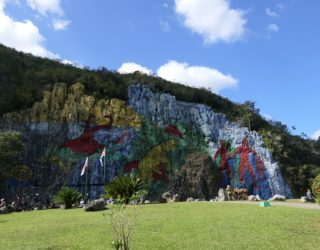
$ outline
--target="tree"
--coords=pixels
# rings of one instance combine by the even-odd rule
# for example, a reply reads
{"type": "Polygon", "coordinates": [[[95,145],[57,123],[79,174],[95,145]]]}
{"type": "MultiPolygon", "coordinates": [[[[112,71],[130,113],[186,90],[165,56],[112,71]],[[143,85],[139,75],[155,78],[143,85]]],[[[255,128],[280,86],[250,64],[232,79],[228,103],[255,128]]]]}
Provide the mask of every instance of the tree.
{"type": "Polygon", "coordinates": [[[24,145],[22,141],[22,138],[21,133],[17,132],[13,132],[9,131],[11,132],[0,132],[0,180],[7,178],[12,175],[12,170],[19,165],[21,165],[22,161],[22,153],[24,149],[24,145]]]}
{"type": "Polygon", "coordinates": [[[259,114],[260,110],[255,107],[255,102],[251,101],[246,101],[238,107],[240,107],[240,113],[243,125],[247,126],[249,129],[250,131],[251,129],[251,123],[253,119],[254,115],[255,114],[259,114]]]}
{"type": "Polygon", "coordinates": [[[318,204],[320,205],[320,174],[318,175],[317,175],[314,179],[312,183],[312,191],[316,198],[318,204]]]}

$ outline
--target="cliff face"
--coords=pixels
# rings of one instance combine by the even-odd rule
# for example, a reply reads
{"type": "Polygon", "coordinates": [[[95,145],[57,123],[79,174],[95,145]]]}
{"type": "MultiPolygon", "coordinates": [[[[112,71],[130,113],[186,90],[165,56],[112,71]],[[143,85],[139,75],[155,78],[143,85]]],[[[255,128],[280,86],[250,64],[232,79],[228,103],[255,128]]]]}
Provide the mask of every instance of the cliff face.
{"type": "Polygon", "coordinates": [[[27,148],[24,158],[24,163],[31,168],[33,174],[30,180],[18,183],[15,178],[11,178],[8,183],[8,195],[12,196],[17,192],[40,192],[49,195],[55,192],[63,185],[69,185],[77,188],[82,192],[90,193],[92,198],[103,194],[103,186],[120,172],[126,158],[129,154],[135,132],[141,125],[140,116],[119,99],[97,100],[92,96],[84,95],[84,85],[77,83],[68,88],[63,82],[55,85],[51,91],[45,91],[41,102],[36,102],[30,110],[5,114],[0,121],[0,127],[5,130],[14,130],[21,131],[27,148]],[[86,127],[93,129],[89,134],[89,137],[79,141],[72,147],[64,147],[65,142],[80,137],[84,134],[86,127]],[[104,145],[108,146],[108,142],[111,145],[108,149],[112,154],[101,167],[99,157],[104,145]],[[82,166],[88,154],[90,166],[87,176],[80,176],[82,166]],[[92,152],[88,153],[83,147],[92,143],[96,146],[92,152]],[[108,129],[93,130],[95,128],[109,123],[108,129]],[[125,133],[126,139],[121,144],[113,143],[122,138],[125,133]],[[85,121],[92,115],[88,125],[85,121]],[[24,187],[18,190],[17,186],[24,187]],[[104,166],[107,168],[105,172],[104,166]]]}
{"type": "MultiPolygon", "coordinates": [[[[249,146],[252,150],[248,154],[248,163],[245,165],[254,165],[254,157],[260,157],[264,164],[266,172],[264,174],[268,183],[265,183],[270,190],[269,194],[264,194],[258,191],[257,193],[267,198],[272,194],[281,194],[289,197],[293,197],[290,188],[285,182],[281,174],[278,164],[274,162],[270,153],[263,145],[263,139],[255,132],[251,132],[246,128],[240,127],[236,124],[230,123],[223,114],[214,113],[211,108],[205,105],[188,103],[176,101],[174,97],[167,94],[153,93],[149,88],[138,85],[129,87],[128,93],[130,106],[137,112],[143,115],[163,127],[173,123],[178,123],[199,135],[203,136],[208,145],[208,153],[214,158],[220,146],[218,141],[226,141],[230,143],[231,147],[236,148],[241,147],[244,138],[248,138],[249,146]]],[[[234,172],[224,184],[237,184],[233,186],[240,186],[248,188],[248,184],[241,185],[240,180],[236,183],[231,180],[238,178],[234,172]]],[[[258,175],[258,169],[253,169],[253,175],[258,175]]],[[[233,159],[228,159],[230,166],[233,159]]],[[[249,171],[244,170],[244,176],[249,171]]],[[[250,166],[242,166],[249,169],[250,166]]],[[[256,184],[260,181],[256,179],[256,184]]],[[[250,184],[254,184],[252,180],[250,184]]]]}
{"type": "MultiPolygon", "coordinates": [[[[32,187],[46,194],[54,193],[62,185],[69,185],[89,194],[91,199],[103,194],[103,185],[122,172],[142,177],[149,185],[150,196],[155,198],[170,187],[173,180],[182,170],[187,173],[194,173],[186,169],[198,163],[196,158],[192,164],[189,155],[200,155],[204,158],[212,160],[212,172],[206,168],[206,173],[213,174],[201,183],[212,183],[217,172],[220,174],[219,186],[230,184],[238,188],[247,188],[252,193],[259,194],[265,198],[277,193],[292,197],[290,189],[283,179],[277,163],[273,161],[270,152],[263,147],[263,141],[259,135],[229,122],[223,114],[214,113],[210,107],[203,105],[176,101],[173,95],[154,93],[147,87],[139,85],[130,86],[128,90],[128,104],[117,99],[104,99],[96,100],[93,96],[85,95],[83,85],[76,84],[68,88],[62,83],[54,86],[53,91],[46,91],[42,101],[34,104],[32,108],[22,112],[5,114],[0,121],[0,128],[21,131],[27,144],[27,149],[24,161],[32,170],[32,178],[19,185],[30,191],[32,187]],[[85,175],[79,176],[86,157],[89,159],[89,169],[85,175]],[[229,145],[227,155],[220,141],[225,141],[229,145]],[[103,148],[106,148],[106,157],[101,162],[100,157],[103,148]],[[248,139],[248,145],[242,148],[244,138],[248,139]]],[[[8,193],[13,195],[17,190],[17,183],[12,177],[9,181],[8,193]]],[[[199,195],[203,197],[213,196],[214,189],[206,186],[205,193],[199,195]]],[[[206,160],[207,166],[211,165],[206,160]]],[[[189,181],[184,179],[184,184],[189,181]]]]}

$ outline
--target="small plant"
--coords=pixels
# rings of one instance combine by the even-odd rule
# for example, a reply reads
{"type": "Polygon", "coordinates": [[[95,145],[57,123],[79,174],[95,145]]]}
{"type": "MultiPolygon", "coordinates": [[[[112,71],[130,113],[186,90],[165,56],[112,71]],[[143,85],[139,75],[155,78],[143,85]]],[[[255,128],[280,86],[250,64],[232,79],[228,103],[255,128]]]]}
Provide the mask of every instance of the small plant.
{"type": "Polygon", "coordinates": [[[132,197],[142,190],[144,186],[142,180],[138,178],[130,176],[121,176],[114,179],[106,186],[105,190],[106,194],[106,198],[111,198],[109,197],[116,198],[122,200],[127,205],[132,198],[132,197]]]}
{"type": "Polygon", "coordinates": [[[314,178],[314,179],[312,183],[312,191],[315,197],[318,204],[320,205],[320,174],[318,175],[314,178]]]}
{"type": "Polygon", "coordinates": [[[136,205],[138,204],[142,204],[145,196],[148,194],[148,191],[147,191],[143,189],[144,190],[140,190],[136,192],[132,195],[131,200],[132,204],[136,205]]]}
{"type": "Polygon", "coordinates": [[[82,196],[83,195],[74,189],[66,187],[63,187],[56,195],[54,198],[55,202],[60,203],[58,204],[63,204],[65,209],[69,209],[72,208],[72,205],[79,202],[81,200],[82,196]]]}
{"type": "Polygon", "coordinates": [[[120,250],[129,250],[131,247],[133,233],[137,215],[134,210],[130,209],[128,209],[126,204],[124,203],[113,204],[110,210],[111,212],[110,217],[111,226],[114,238],[114,240],[111,244],[115,249],[120,250]]]}

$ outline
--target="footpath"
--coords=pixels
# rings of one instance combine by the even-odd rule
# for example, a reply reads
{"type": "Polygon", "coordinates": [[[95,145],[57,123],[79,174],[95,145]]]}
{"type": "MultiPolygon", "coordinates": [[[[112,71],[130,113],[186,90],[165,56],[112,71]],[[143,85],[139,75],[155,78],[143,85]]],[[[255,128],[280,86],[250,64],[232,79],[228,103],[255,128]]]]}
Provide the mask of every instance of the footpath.
{"type": "MultiPolygon", "coordinates": [[[[286,202],[270,202],[271,206],[277,206],[294,207],[298,208],[313,209],[320,209],[320,205],[315,203],[304,203],[288,202],[284,201],[286,202]]],[[[259,202],[249,201],[226,201],[226,203],[239,203],[246,204],[259,205],[259,202]]]]}

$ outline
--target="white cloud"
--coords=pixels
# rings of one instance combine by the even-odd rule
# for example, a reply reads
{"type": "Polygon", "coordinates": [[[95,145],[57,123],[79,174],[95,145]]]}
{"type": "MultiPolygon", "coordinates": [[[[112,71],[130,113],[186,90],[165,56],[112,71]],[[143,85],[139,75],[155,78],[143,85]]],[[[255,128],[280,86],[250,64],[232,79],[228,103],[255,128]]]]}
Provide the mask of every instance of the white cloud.
{"type": "Polygon", "coordinates": [[[311,136],[311,139],[318,140],[318,139],[320,136],[320,129],[318,129],[318,130],[314,132],[311,136]]]}
{"type": "Polygon", "coordinates": [[[40,33],[38,28],[30,20],[18,21],[14,20],[5,13],[5,0],[0,0],[0,42],[5,45],[27,53],[30,53],[37,56],[53,58],[59,58],[59,55],[55,54],[50,51],[46,49],[44,45],[45,39],[40,33]]]}
{"type": "Polygon", "coordinates": [[[72,61],[67,59],[65,59],[61,61],[63,64],[70,65],[74,65],[76,64],[72,61]]]}
{"type": "Polygon", "coordinates": [[[184,25],[192,31],[203,36],[205,43],[215,43],[219,41],[230,42],[236,41],[244,37],[246,20],[244,17],[245,14],[243,10],[230,8],[230,0],[175,0],[175,11],[183,20],[184,25]]]}
{"type": "Polygon", "coordinates": [[[268,114],[262,114],[262,117],[266,119],[267,121],[271,121],[272,120],[272,116],[268,114]]]}
{"type": "Polygon", "coordinates": [[[48,13],[60,15],[63,15],[63,10],[61,7],[61,0],[27,0],[27,5],[34,10],[38,12],[42,15],[47,15],[48,13]]]}
{"type": "Polygon", "coordinates": [[[61,17],[65,16],[64,15],[64,12],[61,6],[61,0],[26,0],[27,4],[30,8],[44,16],[48,16],[48,14],[51,14],[50,18],[51,16],[55,17],[51,20],[53,29],[56,30],[64,30],[70,25],[71,21],[61,17]]]}
{"type": "Polygon", "coordinates": [[[219,70],[212,68],[200,66],[190,66],[186,63],[180,63],[176,61],[170,61],[163,65],[158,69],[157,74],[162,78],[167,80],[190,85],[191,86],[199,88],[203,87],[211,89],[211,91],[216,92],[216,93],[225,88],[236,87],[238,84],[238,80],[234,78],[230,75],[226,75],[220,72],[219,70]]]}
{"type": "Polygon", "coordinates": [[[152,74],[152,70],[135,63],[131,62],[126,62],[125,64],[124,62],[118,70],[119,73],[124,74],[133,73],[137,71],[138,71],[145,74],[150,75],[152,74]]]}
{"type": "Polygon", "coordinates": [[[60,19],[54,19],[52,23],[54,30],[64,30],[69,26],[71,22],[70,20],[60,19]]]}
{"type": "Polygon", "coordinates": [[[279,17],[279,16],[276,12],[271,10],[270,8],[266,8],[266,14],[270,17],[279,17]]]}
{"type": "Polygon", "coordinates": [[[267,26],[267,30],[273,32],[278,32],[279,31],[279,27],[275,24],[270,24],[267,26]]]}
{"type": "Polygon", "coordinates": [[[85,67],[81,64],[77,62],[71,60],[65,59],[61,61],[63,64],[69,65],[79,68],[83,68],[85,67]]]}

